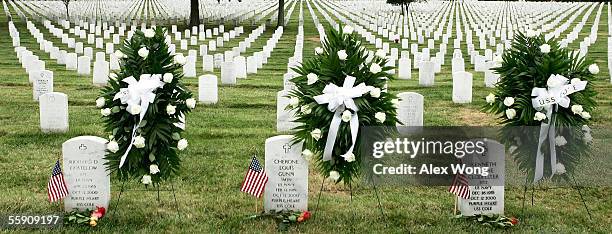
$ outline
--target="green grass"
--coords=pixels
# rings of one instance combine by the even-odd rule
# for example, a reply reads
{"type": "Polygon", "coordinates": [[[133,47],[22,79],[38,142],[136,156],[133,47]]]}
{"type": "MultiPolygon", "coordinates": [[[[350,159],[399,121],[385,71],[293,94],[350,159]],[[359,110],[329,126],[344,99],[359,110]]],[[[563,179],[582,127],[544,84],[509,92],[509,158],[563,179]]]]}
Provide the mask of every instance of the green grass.
{"type": "MultiPolygon", "coordinates": [[[[297,5],[284,33],[267,64],[245,80],[239,80],[237,86],[221,86],[219,90],[219,103],[215,105],[201,105],[187,117],[187,128],[184,136],[190,141],[190,147],[182,153],[182,174],[173,181],[181,215],[177,216],[171,192],[161,192],[161,205],[156,202],[156,193],[131,191],[123,194],[120,208],[113,210],[121,183],[113,179],[111,210],[95,229],[104,232],[169,232],[192,233],[215,232],[275,232],[276,224],[271,220],[244,220],[246,216],[255,213],[256,200],[238,191],[254,148],[263,151],[265,139],[276,135],[276,92],[282,89],[282,75],[286,72],[287,58],[293,55],[299,14],[297,5]]],[[[70,131],[65,134],[42,134],[39,128],[38,103],[32,100],[32,90],[24,70],[19,65],[8,34],[7,17],[3,15],[0,19],[0,52],[4,55],[0,59],[0,155],[0,188],[0,213],[32,213],[43,214],[62,211],[58,204],[49,204],[46,199],[46,184],[54,161],[61,156],[61,144],[71,138],[83,135],[107,136],[103,129],[99,111],[94,104],[99,90],[92,85],[91,77],[80,76],[49,59],[48,55],[38,50],[38,44],[30,36],[23,22],[15,22],[21,34],[22,44],[46,61],[46,67],[54,72],[54,91],[69,94],[70,131]]],[[[442,187],[382,188],[381,197],[386,217],[380,216],[374,191],[360,185],[354,193],[353,203],[345,187],[327,184],[314,219],[290,230],[294,232],[325,233],[330,232],[444,232],[448,233],[469,232],[494,232],[492,229],[452,219],[453,197],[442,187]]],[[[610,232],[612,202],[610,198],[612,191],[609,187],[590,187],[583,190],[593,215],[593,221],[589,220],[576,191],[569,188],[536,190],[534,206],[527,204],[523,213],[521,207],[523,188],[507,186],[506,192],[505,214],[519,217],[521,224],[512,230],[520,232],[610,232]]],[[[449,61],[453,51],[449,47],[447,63],[436,77],[435,87],[418,87],[418,71],[413,69],[412,80],[391,81],[389,91],[395,93],[409,91],[419,92],[425,96],[425,126],[477,125],[495,125],[495,117],[478,111],[490,89],[484,88],[483,73],[474,73],[474,103],[465,105],[453,104],[451,100],[452,84],[449,61]]],[[[593,114],[595,127],[607,127],[612,126],[611,87],[608,74],[606,52],[607,16],[605,7],[600,22],[598,41],[589,48],[589,56],[598,63],[602,71],[596,84],[598,93],[599,107],[593,114]]],[[[314,49],[319,44],[317,31],[304,1],[304,59],[312,58],[314,49]]],[[[310,170],[309,207],[315,209],[321,177],[315,170],[310,170]]],[[[247,54],[260,50],[275,30],[270,26],[252,45],[247,54]]],[[[238,45],[254,27],[245,26],[245,33],[226,44],[219,52],[238,45]]],[[[90,229],[86,227],[70,226],[60,230],[69,233],[79,233],[90,229]]],[[[595,10],[580,34],[580,39],[587,35],[595,17],[595,10]]],[[[40,23],[36,26],[57,46],[66,49],[56,38],[51,39],[50,34],[40,23]]],[[[197,78],[186,78],[185,83],[197,94],[197,78]]],[[[328,23],[313,5],[320,21],[329,29],[328,23]]],[[[129,189],[142,189],[141,185],[135,182],[128,185],[129,189]]],[[[466,62],[467,69],[472,71],[473,67],[466,62]]],[[[201,72],[201,59],[196,68],[201,72]]],[[[10,8],[16,20],[15,11],[10,8]]]]}

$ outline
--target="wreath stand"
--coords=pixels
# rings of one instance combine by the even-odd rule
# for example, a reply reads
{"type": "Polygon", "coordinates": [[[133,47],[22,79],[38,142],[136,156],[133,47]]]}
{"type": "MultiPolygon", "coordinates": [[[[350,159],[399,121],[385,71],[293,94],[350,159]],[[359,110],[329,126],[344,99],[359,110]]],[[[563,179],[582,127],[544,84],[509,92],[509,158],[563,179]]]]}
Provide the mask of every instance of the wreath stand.
{"type": "MultiPolygon", "coordinates": [[[[379,194],[378,188],[374,182],[373,177],[369,175],[369,180],[372,185],[373,189],[375,193],[378,205],[379,211],[380,209],[381,216],[384,220],[386,218],[382,204],[379,194]]],[[[315,210],[313,210],[313,220],[315,217],[319,210],[319,206],[321,198],[321,195],[323,191],[332,191],[330,190],[324,190],[324,186],[326,178],[323,178],[319,192],[317,196],[317,200],[315,210]]],[[[353,201],[353,190],[351,182],[348,183],[349,187],[350,200],[349,205],[353,206],[352,205],[353,201]]],[[[356,214],[354,209],[352,209],[353,217],[353,222],[354,222],[356,218],[356,214]]],[[[345,190],[334,190],[337,191],[347,191],[345,190]]],[[[368,189],[362,189],[365,190],[370,190],[368,189]]]]}
{"type": "Polygon", "coordinates": [[[122,195],[124,192],[156,192],[157,194],[157,200],[158,206],[161,206],[160,192],[162,191],[167,192],[172,192],[173,199],[174,201],[174,205],[179,219],[181,218],[181,214],[178,203],[176,197],[176,190],[175,190],[173,181],[169,181],[170,187],[170,189],[161,189],[158,183],[157,187],[153,185],[151,190],[148,185],[145,185],[145,189],[135,189],[129,190],[125,189],[125,185],[127,181],[128,180],[124,180],[122,183],[119,194],[116,201],[116,204],[113,209],[112,216],[114,217],[115,213],[117,210],[120,204],[122,195]]]}
{"type": "MultiPolygon", "coordinates": [[[[589,219],[589,220],[593,220],[592,215],[584,197],[581,190],[582,186],[579,186],[577,181],[574,176],[575,175],[571,175],[571,179],[568,177],[566,177],[566,181],[569,183],[572,188],[576,190],[580,197],[580,199],[588,215],[589,219]]],[[[525,203],[526,199],[526,195],[529,185],[531,185],[531,205],[534,206],[534,195],[536,188],[534,187],[536,187],[534,183],[529,183],[529,176],[526,176],[524,188],[523,193],[522,203],[521,214],[524,215],[525,203]]],[[[553,188],[542,189],[544,190],[551,189],[556,189],[561,188],[563,187],[551,187],[553,188]]]]}

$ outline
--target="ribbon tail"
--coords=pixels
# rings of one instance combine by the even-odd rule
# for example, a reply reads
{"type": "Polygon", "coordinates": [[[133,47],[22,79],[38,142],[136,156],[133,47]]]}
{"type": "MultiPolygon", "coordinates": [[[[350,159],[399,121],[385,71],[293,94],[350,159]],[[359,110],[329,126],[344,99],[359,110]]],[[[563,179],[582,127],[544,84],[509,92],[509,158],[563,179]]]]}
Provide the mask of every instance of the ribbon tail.
{"type": "Polygon", "coordinates": [[[122,156],[120,160],[119,168],[121,168],[124,164],[131,149],[133,145],[136,132],[136,128],[137,130],[139,123],[140,125],[140,120],[136,126],[135,124],[133,131],[132,130],[132,135],[130,141],[130,143],[124,154],[122,156]]]}
{"type": "Polygon", "coordinates": [[[330,124],[330,129],[329,129],[325,147],[323,155],[323,161],[330,161],[332,158],[332,154],[334,147],[341,120],[341,114],[343,110],[342,109],[344,108],[338,108],[335,113],[333,118],[330,124]]]}
{"type": "Polygon", "coordinates": [[[532,182],[536,183],[543,178],[544,155],[542,151],[542,147],[546,138],[547,134],[548,136],[548,131],[549,125],[545,123],[542,123],[540,128],[538,144],[536,159],[535,169],[534,174],[534,181],[532,182]]]}
{"type": "MultiPolygon", "coordinates": [[[[551,178],[555,175],[556,171],[556,166],[557,162],[556,155],[556,145],[555,141],[556,139],[555,118],[552,114],[552,110],[549,112],[551,116],[549,119],[551,123],[550,122],[550,127],[548,131],[550,149],[551,171],[551,178]]],[[[558,109],[557,105],[555,105],[554,109],[558,109]]]]}
{"type": "Polygon", "coordinates": [[[358,116],[356,112],[352,117],[350,121],[351,137],[352,141],[351,146],[347,152],[348,153],[352,153],[357,139],[359,127],[358,116]]]}

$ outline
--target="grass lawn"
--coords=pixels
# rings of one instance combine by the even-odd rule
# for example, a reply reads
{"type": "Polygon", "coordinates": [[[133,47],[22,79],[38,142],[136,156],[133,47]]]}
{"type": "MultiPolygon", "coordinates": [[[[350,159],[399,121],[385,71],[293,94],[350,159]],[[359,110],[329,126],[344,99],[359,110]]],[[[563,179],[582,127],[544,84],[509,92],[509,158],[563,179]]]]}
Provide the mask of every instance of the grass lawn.
{"type": "MultiPolygon", "coordinates": [[[[233,86],[219,86],[219,104],[205,106],[200,104],[187,118],[187,127],[184,137],[188,139],[190,146],[182,154],[182,174],[173,180],[180,211],[180,218],[175,210],[172,192],[161,192],[161,205],[156,200],[156,193],[131,191],[123,194],[120,208],[113,210],[121,183],[111,179],[112,197],[110,214],[100,222],[94,231],[123,233],[140,232],[196,233],[217,232],[276,232],[274,220],[244,220],[247,216],[255,213],[256,199],[238,191],[255,146],[262,153],[266,138],[276,136],[276,92],[282,89],[282,77],[286,70],[288,58],[293,55],[299,15],[299,4],[294,11],[284,33],[267,64],[255,74],[233,86]]],[[[70,132],[63,134],[44,134],[40,132],[38,103],[32,100],[32,89],[25,71],[20,65],[11,44],[6,15],[0,17],[0,97],[0,178],[0,215],[18,213],[47,214],[63,210],[58,204],[49,204],[46,197],[46,186],[54,162],[61,154],[61,144],[68,139],[83,135],[106,137],[99,112],[95,104],[99,88],[93,86],[91,76],[80,76],[58,64],[42,51],[26,29],[25,23],[17,20],[15,10],[11,7],[11,12],[21,36],[21,44],[46,61],[46,68],[54,72],[54,91],[66,93],[69,99],[70,132]]],[[[381,196],[386,217],[380,216],[374,191],[361,185],[355,190],[352,204],[346,187],[327,184],[314,218],[303,224],[290,228],[292,232],[326,233],[337,232],[433,232],[437,233],[492,232],[496,230],[452,218],[453,196],[446,191],[448,187],[430,187],[382,188],[381,196]]],[[[541,188],[535,192],[535,206],[526,205],[523,213],[521,207],[523,188],[507,186],[505,192],[505,213],[509,216],[517,216],[522,222],[512,230],[519,232],[595,232],[612,233],[612,189],[608,187],[586,187],[583,192],[593,215],[593,221],[589,219],[575,190],[568,188],[549,189],[541,188]]],[[[389,86],[392,93],[411,91],[423,94],[425,98],[425,112],[424,121],[426,126],[496,125],[495,117],[479,110],[490,90],[484,87],[484,73],[474,73],[473,103],[462,105],[452,103],[451,96],[452,85],[450,61],[453,49],[449,47],[443,71],[436,75],[435,87],[418,87],[418,71],[413,69],[412,80],[392,81],[389,86]]],[[[607,63],[607,5],[599,22],[598,41],[590,47],[588,56],[594,59],[601,69],[596,85],[599,107],[593,114],[595,127],[604,128],[612,126],[612,89],[607,63]]],[[[304,60],[313,56],[314,48],[320,45],[312,17],[304,0],[304,60]]],[[[322,176],[311,167],[309,182],[309,208],[314,211],[322,176]]],[[[254,42],[246,54],[261,50],[274,31],[274,27],[270,27],[254,42]]],[[[244,40],[255,27],[245,26],[245,33],[218,49],[222,52],[244,40]]],[[[58,38],[53,38],[40,22],[36,25],[55,46],[68,49],[58,38]]],[[[591,15],[580,34],[578,41],[587,36],[595,19],[596,9],[591,15]]],[[[60,230],[67,233],[80,233],[91,229],[87,227],[69,226],[60,230]]],[[[184,83],[197,95],[197,78],[185,78],[184,83]]],[[[329,24],[311,2],[321,23],[329,29],[329,24]]],[[[142,185],[135,181],[128,185],[128,189],[142,189],[142,185]]],[[[202,75],[201,58],[197,62],[198,75],[202,75]]],[[[467,59],[465,69],[474,71],[467,59]]],[[[605,170],[601,176],[611,176],[605,170]]],[[[580,22],[581,14],[573,23],[580,22]]],[[[605,151],[601,157],[610,157],[605,151]]],[[[402,48],[397,43],[391,47],[402,48]]],[[[219,68],[214,73],[219,76],[219,68]]]]}

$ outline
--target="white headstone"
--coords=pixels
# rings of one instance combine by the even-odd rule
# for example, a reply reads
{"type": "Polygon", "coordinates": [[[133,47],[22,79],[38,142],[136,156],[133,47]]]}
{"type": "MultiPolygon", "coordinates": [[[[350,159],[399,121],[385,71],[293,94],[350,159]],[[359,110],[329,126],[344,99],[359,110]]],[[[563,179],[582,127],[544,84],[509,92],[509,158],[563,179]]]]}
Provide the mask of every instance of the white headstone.
{"type": "Polygon", "coordinates": [[[63,163],[65,179],[69,194],[64,201],[64,207],[65,211],[70,211],[77,209],[82,211],[87,209],[94,210],[96,206],[108,208],[111,194],[110,191],[110,177],[105,165],[106,161],[104,157],[106,153],[106,140],[102,138],[93,136],[80,136],[68,140],[62,144],[63,163]]]}
{"type": "Polygon", "coordinates": [[[91,72],[91,58],[87,56],[80,56],[82,57],[78,57],[78,63],[77,70],[77,74],[82,75],[89,75],[91,72]]]}
{"type": "Polygon", "coordinates": [[[275,211],[306,211],[308,208],[308,163],[301,155],[303,144],[302,142],[292,145],[293,136],[289,135],[281,135],[266,139],[265,146],[265,171],[269,179],[265,187],[264,196],[264,208],[266,212],[275,211]]]}
{"type": "Polygon", "coordinates": [[[401,79],[411,79],[411,60],[408,58],[400,58],[398,61],[398,78],[401,79]]]}
{"type": "Polygon", "coordinates": [[[32,72],[30,76],[34,75],[36,77],[33,81],[33,99],[37,101],[38,101],[39,97],[44,94],[46,93],[53,92],[53,72],[46,70],[42,70],[44,71],[32,72]]]}
{"type": "Polygon", "coordinates": [[[423,126],[424,98],[421,94],[413,92],[403,92],[397,95],[400,100],[397,110],[397,117],[400,123],[396,124],[399,126],[423,126]]]}
{"type": "Polygon", "coordinates": [[[94,62],[93,83],[94,85],[98,86],[102,86],[106,85],[110,73],[110,69],[109,62],[105,61],[101,60],[103,61],[98,61],[94,62]]]}
{"type": "Polygon", "coordinates": [[[210,74],[206,74],[208,75],[203,75],[199,77],[198,98],[198,99],[201,103],[208,104],[216,104],[218,101],[218,85],[217,76],[210,74]]]}
{"type": "Polygon", "coordinates": [[[222,84],[226,84],[235,85],[236,81],[235,66],[233,61],[226,61],[222,63],[221,70],[221,82],[222,84]]]}
{"type": "Polygon", "coordinates": [[[277,132],[284,132],[291,131],[295,127],[299,124],[292,121],[295,117],[295,110],[287,110],[286,108],[289,104],[291,99],[286,96],[290,93],[286,90],[282,90],[277,93],[277,113],[276,117],[277,121],[277,132]]]}
{"type": "Polygon", "coordinates": [[[472,95],[473,77],[471,73],[467,72],[457,72],[453,74],[453,84],[452,99],[454,103],[472,103],[472,95]]]}
{"type": "Polygon", "coordinates": [[[40,123],[41,131],[45,133],[56,132],[67,132],[69,128],[68,113],[68,98],[66,94],[55,92],[50,92],[44,94],[39,97],[40,115],[40,123]]]}
{"type": "Polygon", "coordinates": [[[435,70],[435,63],[430,61],[422,61],[420,62],[419,71],[419,85],[424,86],[433,86],[434,84],[435,70]]]}

